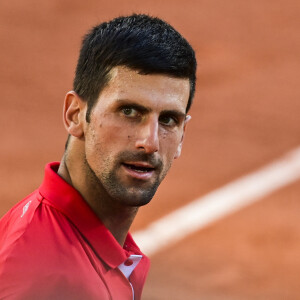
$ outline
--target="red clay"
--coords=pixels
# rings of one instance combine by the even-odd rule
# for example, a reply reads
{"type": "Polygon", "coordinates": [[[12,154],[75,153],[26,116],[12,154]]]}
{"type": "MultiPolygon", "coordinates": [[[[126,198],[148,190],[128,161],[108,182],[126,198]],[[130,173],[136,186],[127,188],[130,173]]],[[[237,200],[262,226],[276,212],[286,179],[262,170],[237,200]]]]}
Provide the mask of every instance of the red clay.
{"type": "MultiPolygon", "coordinates": [[[[61,121],[62,104],[65,93],[72,88],[72,83],[81,37],[92,25],[119,15],[135,12],[145,12],[165,18],[188,39],[196,49],[199,64],[197,94],[191,113],[193,118],[186,135],[183,153],[150,205],[141,210],[132,229],[138,229],[178,207],[226,183],[271,161],[299,144],[300,128],[299,123],[300,99],[299,80],[300,58],[300,31],[299,20],[300,6],[298,0],[226,1],[216,0],[184,1],[174,0],[160,1],[125,1],[115,0],[107,2],[92,0],[88,2],[76,1],[38,1],[29,0],[25,2],[15,1],[5,1],[0,4],[0,66],[1,102],[0,194],[1,200],[0,215],[4,214],[10,207],[40,184],[46,162],[60,159],[63,151],[66,134],[61,121]]],[[[233,300],[238,299],[300,299],[298,276],[300,269],[299,223],[298,219],[300,186],[297,182],[254,205],[187,238],[174,247],[163,250],[152,258],[152,269],[144,295],[144,300],[177,299],[233,300]]]]}

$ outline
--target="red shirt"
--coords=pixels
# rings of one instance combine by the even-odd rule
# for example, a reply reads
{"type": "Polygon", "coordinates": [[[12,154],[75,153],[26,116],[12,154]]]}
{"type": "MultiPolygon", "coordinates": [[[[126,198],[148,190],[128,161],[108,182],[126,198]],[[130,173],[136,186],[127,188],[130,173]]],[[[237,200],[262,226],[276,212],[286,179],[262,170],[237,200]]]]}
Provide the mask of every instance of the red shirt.
{"type": "Polygon", "coordinates": [[[72,299],[125,300],[140,299],[143,287],[150,264],[149,260],[139,249],[133,240],[130,234],[128,234],[123,249],[109,231],[97,217],[79,193],[56,173],[58,169],[59,163],[51,163],[46,166],[44,182],[38,189],[11,209],[0,221],[0,299],[72,299]]]}

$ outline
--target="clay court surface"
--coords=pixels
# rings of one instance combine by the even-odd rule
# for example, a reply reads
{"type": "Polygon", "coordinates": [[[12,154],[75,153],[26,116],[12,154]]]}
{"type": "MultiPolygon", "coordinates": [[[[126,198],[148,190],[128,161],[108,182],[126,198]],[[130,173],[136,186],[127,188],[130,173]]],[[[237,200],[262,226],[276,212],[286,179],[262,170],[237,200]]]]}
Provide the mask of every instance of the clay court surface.
{"type": "MultiPolygon", "coordinates": [[[[182,157],[175,163],[174,167],[150,205],[141,209],[131,231],[140,230],[169,213],[231,182],[268,164],[300,146],[300,20],[300,4],[299,0],[247,1],[237,0],[109,1],[94,0],[84,1],[64,0],[28,1],[4,0],[0,4],[0,88],[1,92],[0,209],[1,216],[13,205],[38,186],[42,180],[44,165],[50,161],[60,160],[67,135],[62,123],[62,103],[66,92],[72,89],[72,83],[81,37],[93,25],[119,15],[135,12],[144,12],[164,18],[182,33],[196,49],[199,66],[197,92],[191,113],[192,120],[187,131],[182,157]]],[[[251,205],[223,218],[164,248],[152,255],[152,267],[144,292],[144,300],[182,299],[229,300],[247,299],[276,300],[300,299],[299,275],[300,271],[300,179],[261,198],[251,205]]]]}

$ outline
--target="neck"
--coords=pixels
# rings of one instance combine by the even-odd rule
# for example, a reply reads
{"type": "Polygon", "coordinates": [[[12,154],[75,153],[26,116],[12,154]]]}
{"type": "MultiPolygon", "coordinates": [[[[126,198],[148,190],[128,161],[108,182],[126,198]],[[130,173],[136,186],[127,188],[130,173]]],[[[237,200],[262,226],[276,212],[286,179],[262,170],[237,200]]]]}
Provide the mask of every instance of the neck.
{"type": "Polygon", "coordinates": [[[96,176],[87,171],[87,167],[83,162],[83,160],[78,157],[78,151],[73,151],[73,153],[77,153],[77,155],[73,155],[69,152],[64,154],[58,172],[61,177],[78,191],[94,212],[106,227],[112,234],[120,245],[123,247],[125,240],[131,225],[138,210],[138,207],[128,207],[120,204],[116,199],[112,199],[99,183],[98,178],[92,178],[96,176]]]}

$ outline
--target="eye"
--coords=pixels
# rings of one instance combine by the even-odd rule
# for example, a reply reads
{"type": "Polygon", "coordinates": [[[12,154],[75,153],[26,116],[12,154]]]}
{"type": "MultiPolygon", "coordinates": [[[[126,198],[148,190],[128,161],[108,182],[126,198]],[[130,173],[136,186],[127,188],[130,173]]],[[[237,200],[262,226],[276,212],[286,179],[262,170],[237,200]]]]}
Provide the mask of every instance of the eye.
{"type": "Polygon", "coordinates": [[[124,107],[120,109],[122,110],[121,111],[125,116],[130,117],[136,117],[138,116],[138,112],[135,108],[131,107],[124,107]]]}
{"type": "Polygon", "coordinates": [[[162,115],[164,116],[160,116],[159,121],[161,124],[172,127],[172,126],[176,126],[178,123],[178,119],[177,121],[176,117],[171,116],[167,115],[162,115]]]}

